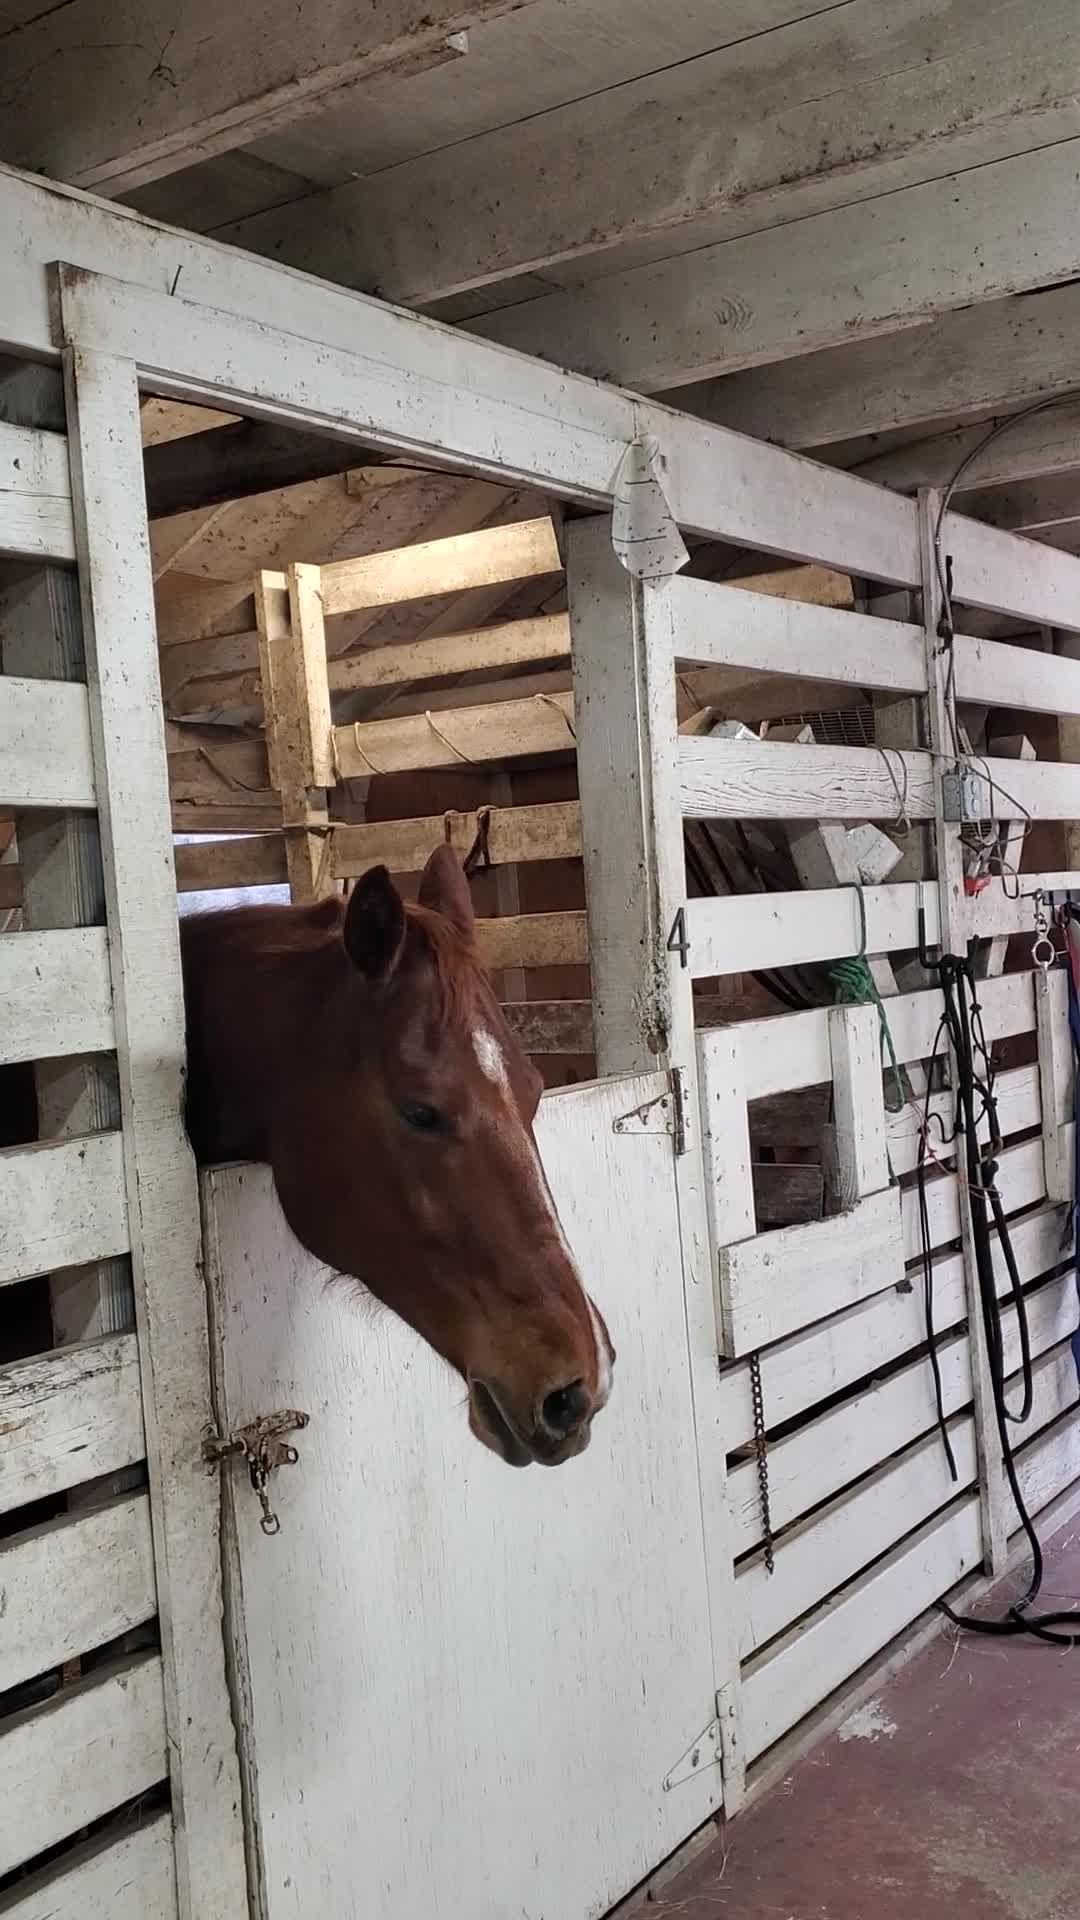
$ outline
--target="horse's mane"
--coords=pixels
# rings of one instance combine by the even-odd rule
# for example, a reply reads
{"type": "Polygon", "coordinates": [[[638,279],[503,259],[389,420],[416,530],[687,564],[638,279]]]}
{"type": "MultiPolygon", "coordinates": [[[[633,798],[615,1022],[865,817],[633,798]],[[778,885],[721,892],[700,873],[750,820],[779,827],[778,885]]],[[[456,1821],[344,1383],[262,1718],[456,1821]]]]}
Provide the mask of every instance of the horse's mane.
{"type": "MultiPolygon", "coordinates": [[[[188,916],[181,922],[185,943],[198,944],[202,935],[219,947],[243,948],[251,962],[330,953],[340,941],[347,903],[340,894],[311,905],[263,904],[209,910],[188,916]]],[[[405,903],[407,926],[418,934],[432,958],[441,992],[443,1020],[466,1021],[470,1015],[482,969],[475,943],[443,914],[418,904],[405,903]]]]}

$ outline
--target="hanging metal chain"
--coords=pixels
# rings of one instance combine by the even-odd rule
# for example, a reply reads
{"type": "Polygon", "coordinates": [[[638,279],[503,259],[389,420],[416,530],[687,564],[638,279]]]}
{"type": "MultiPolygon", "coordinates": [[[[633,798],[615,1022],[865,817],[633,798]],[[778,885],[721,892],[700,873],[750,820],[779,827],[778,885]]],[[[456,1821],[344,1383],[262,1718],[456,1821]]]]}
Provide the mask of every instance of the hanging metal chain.
{"type": "Polygon", "coordinates": [[[754,1429],[753,1436],[757,1469],[759,1504],[764,1540],[764,1560],[767,1573],[771,1575],[774,1570],[774,1539],[771,1516],[767,1446],[763,1390],[759,1351],[749,1355],[749,1367],[754,1429]]]}

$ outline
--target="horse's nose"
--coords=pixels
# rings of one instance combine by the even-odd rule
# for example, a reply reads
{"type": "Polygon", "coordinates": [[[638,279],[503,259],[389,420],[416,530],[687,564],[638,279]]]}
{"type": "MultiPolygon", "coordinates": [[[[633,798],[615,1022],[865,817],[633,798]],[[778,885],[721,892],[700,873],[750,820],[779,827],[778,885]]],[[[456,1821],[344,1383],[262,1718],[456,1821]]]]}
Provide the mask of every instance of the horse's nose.
{"type": "Polygon", "coordinates": [[[553,1389],[543,1399],[540,1410],[540,1423],[547,1432],[561,1440],[568,1438],[580,1428],[592,1410],[592,1398],[583,1381],[578,1379],[564,1386],[553,1389]]]}

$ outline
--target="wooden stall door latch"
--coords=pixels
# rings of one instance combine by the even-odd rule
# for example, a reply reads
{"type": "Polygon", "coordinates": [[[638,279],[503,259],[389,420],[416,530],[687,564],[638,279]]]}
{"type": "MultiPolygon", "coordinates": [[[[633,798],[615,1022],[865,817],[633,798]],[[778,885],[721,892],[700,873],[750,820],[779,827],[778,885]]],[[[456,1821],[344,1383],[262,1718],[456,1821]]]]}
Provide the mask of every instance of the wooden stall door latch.
{"type": "Polygon", "coordinates": [[[259,1417],[227,1436],[209,1432],[203,1442],[203,1456],[211,1464],[218,1465],[231,1458],[241,1458],[247,1468],[251,1487],[259,1500],[262,1511],[260,1526],[265,1535],[273,1536],[281,1531],[281,1522],[271,1506],[267,1489],[270,1474],[285,1464],[297,1464],[299,1456],[296,1448],[282,1437],[291,1432],[301,1431],[309,1425],[309,1415],[299,1410],[287,1409],[259,1417]]]}

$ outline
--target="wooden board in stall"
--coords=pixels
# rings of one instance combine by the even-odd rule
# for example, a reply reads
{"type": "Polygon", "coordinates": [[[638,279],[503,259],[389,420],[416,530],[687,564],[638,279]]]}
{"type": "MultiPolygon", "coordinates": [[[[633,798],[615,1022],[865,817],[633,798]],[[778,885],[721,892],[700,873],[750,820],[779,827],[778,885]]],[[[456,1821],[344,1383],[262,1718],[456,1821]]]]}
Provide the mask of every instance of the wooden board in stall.
{"type": "Polygon", "coordinates": [[[720,1770],[706,1732],[716,1710],[671,1137],[660,1133],[614,1134],[612,1122],[664,1088],[660,1076],[643,1076],[550,1094],[541,1105],[537,1134],[569,1239],[611,1326],[618,1357],[615,1392],[585,1457],[554,1473],[512,1473],[468,1435],[461,1386],[395,1318],[334,1287],[288,1234],[263,1168],[224,1168],[205,1177],[209,1264],[223,1338],[216,1366],[230,1424],[272,1404],[311,1411],[297,1466],[278,1474],[273,1492],[283,1531],[267,1541],[247,1486],[237,1479],[233,1507],[243,1618],[238,1627],[251,1719],[246,1731],[270,1920],[308,1920],[314,1902],[329,1912],[350,1912],[361,1861],[367,1919],[504,1920],[512,1912],[547,1912],[557,1883],[560,1914],[602,1913],[720,1804],[720,1770]],[[663,1786],[672,1770],[686,1777],[675,1791],[663,1786]]]}

